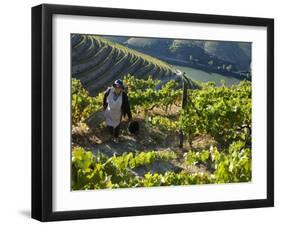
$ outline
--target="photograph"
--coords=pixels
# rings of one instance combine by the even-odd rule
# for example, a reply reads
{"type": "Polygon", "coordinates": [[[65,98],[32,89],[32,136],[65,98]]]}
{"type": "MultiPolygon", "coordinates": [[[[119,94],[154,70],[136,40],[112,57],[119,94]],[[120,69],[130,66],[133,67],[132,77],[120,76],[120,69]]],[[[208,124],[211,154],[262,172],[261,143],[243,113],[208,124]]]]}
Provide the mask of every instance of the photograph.
{"type": "Polygon", "coordinates": [[[243,41],[219,40],[183,39],[162,37],[144,37],[70,33],[71,89],[71,157],[70,161],[71,173],[71,191],[106,189],[114,189],[168,186],[184,186],[235,183],[251,183],[252,175],[252,43],[243,41]]]}
{"type": "Polygon", "coordinates": [[[52,221],[181,213],[267,207],[274,207],[274,18],[195,13],[138,9],[128,8],[114,8],[68,5],[42,4],[32,7],[32,155],[31,212],[32,218],[42,221],[52,221]]]}

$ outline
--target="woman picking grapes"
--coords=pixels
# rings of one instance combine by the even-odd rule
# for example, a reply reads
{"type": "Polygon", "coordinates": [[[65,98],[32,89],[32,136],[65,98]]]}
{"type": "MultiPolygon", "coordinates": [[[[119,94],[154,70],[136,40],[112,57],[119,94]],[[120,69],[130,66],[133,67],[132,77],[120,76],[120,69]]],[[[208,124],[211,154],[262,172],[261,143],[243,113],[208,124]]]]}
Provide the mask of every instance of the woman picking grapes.
{"type": "Polygon", "coordinates": [[[120,123],[123,115],[125,118],[127,115],[130,122],[132,118],[128,97],[124,89],[123,81],[119,79],[115,81],[111,87],[108,87],[104,94],[103,103],[103,107],[106,125],[112,137],[114,142],[119,142],[120,123]]]}

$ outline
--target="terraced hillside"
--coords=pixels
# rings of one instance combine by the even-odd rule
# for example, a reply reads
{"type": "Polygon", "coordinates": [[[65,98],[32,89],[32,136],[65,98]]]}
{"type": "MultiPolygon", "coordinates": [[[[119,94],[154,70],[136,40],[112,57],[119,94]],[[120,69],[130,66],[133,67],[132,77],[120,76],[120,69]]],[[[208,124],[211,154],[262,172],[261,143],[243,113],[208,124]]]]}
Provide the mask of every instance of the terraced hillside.
{"type": "MultiPolygon", "coordinates": [[[[93,96],[107,87],[112,84],[113,81],[118,78],[123,78],[125,75],[130,74],[140,78],[146,78],[150,75],[154,78],[156,78],[166,82],[169,77],[173,79],[176,77],[172,67],[168,64],[158,59],[129,48],[99,36],[92,35],[72,34],[71,38],[72,52],[71,50],[72,58],[72,76],[80,80],[82,84],[89,92],[93,96]]],[[[196,87],[196,84],[192,81],[190,81],[190,87],[196,87]]]]}
{"type": "MultiPolygon", "coordinates": [[[[192,56],[192,60],[197,59],[200,64],[208,65],[208,62],[211,60],[215,66],[227,65],[232,64],[232,67],[234,67],[238,70],[249,70],[250,65],[251,61],[251,43],[242,42],[220,41],[187,40],[183,40],[160,38],[141,38],[135,37],[133,38],[128,38],[123,44],[128,47],[147,54],[160,57],[161,59],[165,59],[170,58],[176,60],[190,61],[189,57],[192,56]]],[[[111,37],[111,40],[115,40],[121,44],[124,39],[120,39],[120,37],[115,38],[111,37]]]]}

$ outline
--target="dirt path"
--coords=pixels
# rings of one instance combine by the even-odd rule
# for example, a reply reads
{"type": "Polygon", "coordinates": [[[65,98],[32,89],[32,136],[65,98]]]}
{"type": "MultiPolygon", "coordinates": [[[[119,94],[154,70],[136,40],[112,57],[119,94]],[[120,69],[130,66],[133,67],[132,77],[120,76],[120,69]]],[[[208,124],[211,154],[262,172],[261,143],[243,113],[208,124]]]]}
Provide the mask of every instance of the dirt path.
{"type": "MultiPolygon", "coordinates": [[[[73,136],[74,145],[78,145],[83,147],[88,150],[92,150],[93,154],[102,153],[109,157],[116,155],[121,155],[124,153],[146,151],[172,151],[177,154],[177,158],[169,161],[158,160],[152,164],[140,167],[135,169],[135,173],[140,176],[143,176],[146,172],[157,173],[164,173],[168,171],[179,172],[184,169],[187,173],[205,172],[209,170],[204,165],[192,166],[187,166],[184,161],[184,153],[191,149],[187,141],[185,142],[183,148],[179,148],[179,134],[176,132],[167,133],[154,128],[152,128],[146,125],[145,120],[141,119],[136,119],[140,125],[140,130],[138,136],[134,136],[129,133],[127,129],[128,123],[123,121],[121,124],[120,139],[118,143],[113,141],[104,125],[98,128],[93,129],[93,130],[81,127],[73,136]]],[[[192,141],[193,148],[200,151],[200,149],[208,148],[214,141],[208,136],[198,136],[192,141]]]]}

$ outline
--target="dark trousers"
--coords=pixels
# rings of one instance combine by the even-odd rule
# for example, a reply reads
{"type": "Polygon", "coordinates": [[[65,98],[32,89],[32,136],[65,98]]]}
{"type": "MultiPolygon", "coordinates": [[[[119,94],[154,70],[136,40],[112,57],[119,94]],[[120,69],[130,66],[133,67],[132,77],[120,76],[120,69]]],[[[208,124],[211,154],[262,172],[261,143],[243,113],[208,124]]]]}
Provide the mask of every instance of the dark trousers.
{"type": "Polygon", "coordinates": [[[115,137],[113,138],[118,138],[120,130],[120,123],[118,126],[114,128],[115,127],[109,126],[107,126],[108,129],[111,135],[115,137]]]}

